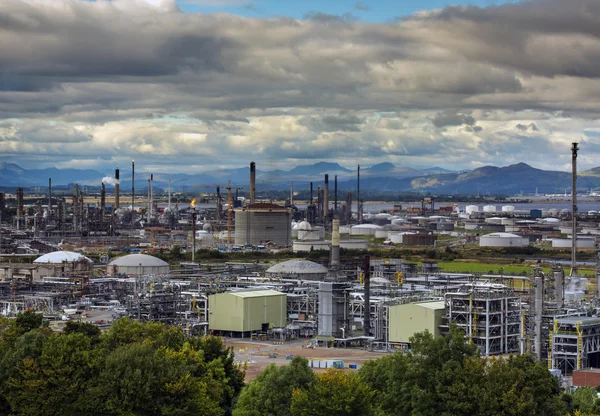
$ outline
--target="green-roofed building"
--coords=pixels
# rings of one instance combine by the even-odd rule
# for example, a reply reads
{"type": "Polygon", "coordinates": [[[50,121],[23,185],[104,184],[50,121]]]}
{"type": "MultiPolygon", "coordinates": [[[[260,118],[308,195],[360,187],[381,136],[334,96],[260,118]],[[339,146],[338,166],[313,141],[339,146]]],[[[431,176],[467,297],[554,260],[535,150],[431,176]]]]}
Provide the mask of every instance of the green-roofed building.
{"type": "Polygon", "coordinates": [[[267,327],[284,327],[287,323],[286,313],[287,309],[287,299],[286,294],[271,290],[254,290],[250,291],[239,291],[222,293],[208,296],[209,318],[209,329],[218,332],[230,332],[241,334],[253,331],[260,331],[267,327]]]}
{"type": "Polygon", "coordinates": [[[388,311],[389,329],[389,342],[396,343],[409,343],[409,339],[416,333],[427,330],[435,336],[441,335],[439,327],[444,323],[445,309],[444,301],[432,301],[430,302],[421,302],[390,306],[388,311]]]}

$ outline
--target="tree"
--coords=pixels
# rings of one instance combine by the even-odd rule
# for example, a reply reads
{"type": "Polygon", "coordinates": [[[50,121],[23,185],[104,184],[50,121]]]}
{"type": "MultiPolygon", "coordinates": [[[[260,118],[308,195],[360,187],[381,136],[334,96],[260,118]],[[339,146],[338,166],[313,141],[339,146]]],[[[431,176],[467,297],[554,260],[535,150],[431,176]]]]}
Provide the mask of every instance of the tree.
{"type": "Polygon", "coordinates": [[[372,403],[374,393],[367,384],[363,382],[357,373],[336,369],[330,369],[318,375],[317,380],[304,389],[295,389],[292,395],[291,412],[292,416],[361,416],[376,415],[376,410],[372,403]]]}
{"type": "Polygon", "coordinates": [[[25,333],[31,331],[29,330],[40,328],[42,325],[43,319],[43,315],[32,310],[27,310],[27,311],[19,313],[16,318],[16,325],[21,329],[21,333],[25,333]]]}
{"type": "Polygon", "coordinates": [[[274,364],[270,365],[243,389],[238,400],[232,416],[291,416],[291,406],[292,394],[295,389],[302,389],[315,381],[315,376],[308,364],[308,360],[303,357],[295,357],[289,365],[278,367],[274,364]]]}
{"type": "Polygon", "coordinates": [[[588,413],[595,414],[600,413],[600,401],[596,389],[589,387],[578,387],[572,394],[572,406],[574,410],[584,414],[588,413]]]}

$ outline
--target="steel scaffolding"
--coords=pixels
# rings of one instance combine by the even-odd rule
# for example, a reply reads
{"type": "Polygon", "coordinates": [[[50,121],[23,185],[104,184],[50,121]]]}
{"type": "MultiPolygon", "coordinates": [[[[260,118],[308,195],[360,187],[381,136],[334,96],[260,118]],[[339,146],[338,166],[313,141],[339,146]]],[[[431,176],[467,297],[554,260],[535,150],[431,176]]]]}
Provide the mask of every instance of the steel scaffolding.
{"type": "Polygon", "coordinates": [[[564,375],[570,375],[573,370],[577,370],[589,367],[598,367],[600,364],[600,350],[600,317],[571,317],[555,319],[552,331],[549,338],[550,352],[548,359],[549,368],[559,369],[564,375]]]}

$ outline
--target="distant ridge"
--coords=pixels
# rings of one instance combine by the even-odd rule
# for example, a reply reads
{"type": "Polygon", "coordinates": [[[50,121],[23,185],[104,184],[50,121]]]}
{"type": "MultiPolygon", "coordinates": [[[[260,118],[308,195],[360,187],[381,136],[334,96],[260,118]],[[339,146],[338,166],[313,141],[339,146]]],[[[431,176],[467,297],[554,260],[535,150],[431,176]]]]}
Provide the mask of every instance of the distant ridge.
{"type": "MultiPolygon", "coordinates": [[[[456,172],[437,167],[422,169],[400,167],[388,162],[384,162],[361,168],[361,189],[390,192],[403,192],[412,191],[451,194],[494,194],[513,195],[521,192],[528,193],[563,193],[571,187],[571,172],[561,171],[548,171],[535,168],[525,163],[519,163],[503,167],[485,166],[471,170],[456,172]]],[[[330,174],[330,181],[338,175],[338,189],[353,191],[356,187],[356,170],[346,168],[337,163],[321,161],[310,165],[291,166],[289,170],[264,171],[257,168],[257,188],[264,190],[289,190],[289,182],[294,181],[294,189],[307,189],[310,181],[316,186],[322,185],[325,172],[330,174]]],[[[0,187],[46,187],[51,176],[54,186],[65,186],[76,182],[82,185],[99,186],[103,177],[112,175],[114,171],[110,168],[105,172],[89,169],[62,169],[52,168],[27,170],[13,163],[1,162],[0,167],[0,187]]],[[[154,175],[156,188],[166,188],[170,178],[174,189],[181,190],[199,189],[193,185],[218,185],[225,186],[230,179],[234,184],[247,190],[249,177],[249,167],[240,167],[190,174],[178,174],[158,173],[154,175]]],[[[600,188],[600,166],[579,173],[581,188],[600,188]]],[[[142,189],[146,187],[149,174],[141,170],[136,173],[136,188],[142,189]]],[[[128,190],[131,186],[130,171],[121,169],[121,187],[128,190]]]]}

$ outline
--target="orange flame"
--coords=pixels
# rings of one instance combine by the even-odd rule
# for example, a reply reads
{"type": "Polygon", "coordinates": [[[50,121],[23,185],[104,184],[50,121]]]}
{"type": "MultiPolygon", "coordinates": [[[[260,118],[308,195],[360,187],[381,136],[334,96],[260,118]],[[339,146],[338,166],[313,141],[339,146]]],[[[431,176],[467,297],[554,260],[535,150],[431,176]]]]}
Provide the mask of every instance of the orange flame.
{"type": "Polygon", "coordinates": [[[196,198],[193,198],[190,204],[192,207],[195,207],[196,203],[196,198]]]}

